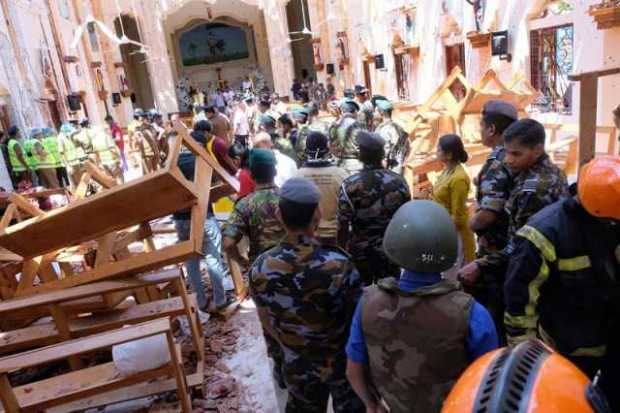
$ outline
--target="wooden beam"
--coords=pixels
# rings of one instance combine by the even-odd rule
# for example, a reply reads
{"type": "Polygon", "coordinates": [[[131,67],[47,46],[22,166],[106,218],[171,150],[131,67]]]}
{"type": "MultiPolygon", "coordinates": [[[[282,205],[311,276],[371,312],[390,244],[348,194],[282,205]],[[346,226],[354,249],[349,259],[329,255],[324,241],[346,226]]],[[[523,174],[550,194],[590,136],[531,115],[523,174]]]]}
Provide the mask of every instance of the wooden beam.
{"type": "Polygon", "coordinates": [[[603,77],[611,75],[620,74],[620,68],[614,68],[610,69],[606,69],[578,74],[569,75],[568,77],[570,81],[581,81],[589,77],[597,77],[595,78],[603,77]]]}
{"type": "Polygon", "coordinates": [[[595,154],[596,132],[597,110],[598,84],[598,76],[595,74],[590,74],[580,79],[580,105],[579,122],[580,126],[579,153],[579,162],[581,166],[594,158],[595,154]]]}

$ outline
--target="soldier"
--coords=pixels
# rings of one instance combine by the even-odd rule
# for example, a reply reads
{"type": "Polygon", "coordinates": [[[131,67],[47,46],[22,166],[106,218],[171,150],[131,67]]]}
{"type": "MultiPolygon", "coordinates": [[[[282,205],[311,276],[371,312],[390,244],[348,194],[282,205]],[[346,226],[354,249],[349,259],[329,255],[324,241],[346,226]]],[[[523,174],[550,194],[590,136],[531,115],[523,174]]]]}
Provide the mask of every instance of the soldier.
{"type": "Polygon", "coordinates": [[[565,174],[549,159],[544,149],[545,141],[545,131],[543,126],[538,122],[532,119],[523,119],[513,123],[503,134],[506,151],[505,162],[514,175],[514,187],[505,205],[505,209],[509,216],[508,237],[508,245],[500,251],[496,251],[476,260],[462,268],[459,272],[459,277],[468,285],[474,284],[481,275],[490,273],[502,276],[498,281],[499,286],[503,285],[508,259],[514,248],[511,242],[518,230],[525,225],[528,219],[546,206],[551,204],[568,195],[568,188],[565,174]]]}
{"type": "Polygon", "coordinates": [[[42,128],[44,137],[42,141],[43,146],[48,153],[54,161],[54,167],[58,182],[60,187],[64,187],[69,186],[69,181],[66,170],[63,165],[60,157],[58,145],[58,139],[55,129],[48,127],[42,128]]]}
{"type": "MultiPolygon", "coordinates": [[[[509,218],[505,210],[505,206],[514,185],[510,170],[504,162],[505,154],[504,142],[502,136],[505,130],[518,119],[518,113],[516,108],[508,102],[493,100],[486,103],[483,108],[480,124],[480,132],[483,145],[493,150],[488,157],[474,182],[477,188],[476,194],[477,208],[474,216],[470,219],[469,226],[478,235],[478,259],[496,251],[502,250],[507,244],[509,218]]],[[[482,275],[474,285],[466,285],[465,290],[471,294],[489,310],[495,322],[502,342],[504,338],[502,286],[503,274],[499,274],[489,271],[482,275]]]]}
{"type": "Polygon", "coordinates": [[[620,315],[618,311],[618,279],[620,272],[620,156],[599,156],[581,168],[577,194],[545,208],[533,217],[518,231],[514,240],[515,250],[511,257],[504,286],[507,306],[505,320],[509,343],[515,344],[536,336],[573,362],[592,379],[602,369],[600,384],[616,412],[620,406],[618,387],[620,383],[619,359],[620,315]]]}
{"type": "Polygon", "coordinates": [[[357,121],[357,114],[359,110],[359,106],[354,100],[343,99],[340,104],[340,108],[342,115],[335,128],[332,128],[330,139],[334,148],[334,154],[338,159],[338,165],[345,169],[350,175],[361,170],[363,166],[359,160],[359,150],[356,138],[358,133],[364,129],[363,125],[357,121]]]}
{"type": "MultiPolygon", "coordinates": [[[[255,261],[259,254],[277,244],[285,236],[285,231],[276,214],[280,197],[278,190],[274,183],[274,178],[276,174],[275,165],[276,161],[272,151],[265,149],[253,149],[250,154],[250,168],[252,177],[256,183],[256,190],[237,202],[223,232],[223,247],[229,257],[235,260],[246,268],[255,261]],[[243,236],[247,236],[249,240],[249,260],[241,255],[237,246],[243,236]]],[[[282,372],[282,354],[277,341],[264,331],[268,354],[274,361],[274,377],[281,388],[285,388],[282,372]]],[[[254,293],[254,286],[250,278],[250,294],[254,293]]]]}
{"type": "Polygon", "coordinates": [[[158,169],[160,156],[159,153],[159,147],[157,141],[157,136],[156,132],[151,125],[151,119],[147,116],[142,116],[141,119],[142,123],[136,129],[134,136],[142,158],[142,170],[143,176],[158,169]]]}
{"type": "Polygon", "coordinates": [[[361,292],[361,285],[359,275],[345,252],[334,246],[322,246],[314,237],[314,231],[320,219],[319,205],[320,192],[313,183],[303,178],[294,178],[287,181],[281,189],[278,214],[286,229],[286,238],[275,247],[262,254],[250,269],[249,277],[253,287],[253,295],[263,327],[278,342],[283,355],[283,375],[289,394],[286,413],[325,412],[330,393],[333,399],[334,412],[364,412],[364,407],[351,388],[345,376],[346,363],[345,348],[351,318],[361,292]]]}
{"type": "Polygon", "coordinates": [[[360,85],[355,85],[355,96],[360,108],[358,115],[358,120],[365,130],[372,132],[374,129],[374,107],[372,103],[368,98],[368,89],[360,85]]]}
{"type": "Polygon", "coordinates": [[[397,275],[399,271],[398,267],[389,262],[383,250],[382,244],[384,232],[393,215],[399,207],[411,199],[409,187],[402,177],[382,166],[385,142],[379,135],[363,131],[358,134],[359,158],[365,167],[362,171],[345,179],[340,190],[337,216],[339,228],[338,237],[339,245],[351,253],[353,260],[361,275],[364,285],[368,285],[379,279],[397,275]]]}
{"type": "Polygon", "coordinates": [[[308,135],[310,131],[308,123],[309,115],[309,111],[305,108],[301,108],[293,110],[292,115],[296,122],[297,126],[295,137],[295,141],[293,143],[295,150],[297,160],[299,165],[303,164],[305,156],[305,150],[306,142],[308,135]]]}
{"type": "Polygon", "coordinates": [[[376,104],[377,108],[382,117],[382,121],[376,129],[375,132],[382,136],[386,142],[385,152],[386,154],[386,162],[387,168],[401,175],[403,174],[403,166],[410,150],[409,136],[399,124],[392,120],[393,104],[386,99],[377,99],[376,104]]]}
{"type": "Polygon", "coordinates": [[[469,295],[461,291],[458,282],[442,278],[441,273],[451,268],[456,260],[458,242],[454,224],[444,208],[432,201],[410,201],[398,210],[386,230],[383,246],[390,260],[405,270],[399,278],[387,278],[366,289],[356,309],[346,350],[348,359],[347,375],[355,391],[367,406],[367,412],[386,412],[385,403],[391,413],[428,412],[439,412],[444,399],[459,376],[472,361],[485,353],[498,347],[498,340],[493,322],[488,312],[469,295]]]}
{"type": "Polygon", "coordinates": [[[343,182],[348,176],[344,170],[333,163],[329,157],[328,139],[326,135],[319,132],[311,132],[308,137],[306,148],[306,160],[303,166],[299,170],[297,175],[310,180],[318,187],[321,194],[321,199],[319,205],[321,213],[321,219],[318,227],[316,231],[317,238],[322,244],[337,245],[338,222],[337,220],[338,200],[340,188],[343,182]]]}
{"type": "Polygon", "coordinates": [[[308,123],[311,131],[318,132],[328,136],[329,131],[329,127],[328,123],[324,121],[319,118],[319,105],[315,102],[310,102],[306,107],[309,114],[309,118],[308,123]]]}

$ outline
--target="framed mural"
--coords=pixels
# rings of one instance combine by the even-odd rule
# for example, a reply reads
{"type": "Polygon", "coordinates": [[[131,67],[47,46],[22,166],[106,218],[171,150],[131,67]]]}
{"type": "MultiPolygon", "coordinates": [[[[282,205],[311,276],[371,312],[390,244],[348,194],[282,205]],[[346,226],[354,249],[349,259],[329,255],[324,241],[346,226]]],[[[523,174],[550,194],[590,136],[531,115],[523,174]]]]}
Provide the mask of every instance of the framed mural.
{"type": "Polygon", "coordinates": [[[386,13],[385,18],[385,23],[392,35],[392,46],[398,46],[405,45],[410,46],[414,44],[416,40],[415,36],[416,28],[416,2],[409,2],[386,13]]]}
{"type": "Polygon", "coordinates": [[[250,57],[245,31],[240,27],[227,25],[222,23],[206,23],[197,26],[186,32],[180,36],[179,43],[182,62],[183,66],[189,66],[214,64],[224,62],[246,59],[250,57]]]}
{"type": "Polygon", "coordinates": [[[314,68],[318,71],[323,70],[324,66],[324,64],[321,52],[321,39],[319,38],[314,38],[312,41],[313,54],[314,68]]]}
{"type": "Polygon", "coordinates": [[[341,69],[349,63],[349,49],[347,33],[343,31],[344,32],[338,32],[337,35],[336,46],[338,62],[341,69]]]}

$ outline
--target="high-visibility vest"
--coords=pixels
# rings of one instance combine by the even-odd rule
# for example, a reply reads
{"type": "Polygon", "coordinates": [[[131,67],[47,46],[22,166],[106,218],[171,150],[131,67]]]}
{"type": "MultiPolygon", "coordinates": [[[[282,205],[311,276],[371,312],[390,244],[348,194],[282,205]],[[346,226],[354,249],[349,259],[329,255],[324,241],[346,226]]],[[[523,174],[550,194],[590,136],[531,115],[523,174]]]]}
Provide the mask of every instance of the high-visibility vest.
{"type": "Polygon", "coordinates": [[[60,157],[58,150],[58,140],[56,135],[45,137],[42,141],[43,146],[45,150],[48,154],[53,159],[55,168],[61,167],[62,165],[60,157]]]}
{"type": "Polygon", "coordinates": [[[58,134],[58,141],[59,155],[62,154],[61,161],[65,162],[67,166],[73,166],[79,163],[78,152],[76,146],[70,137],[63,133],[58,134]]]}
{"type": "Polygon", "coordinates": [[[55,168],[56,161],[52,153],[48,151],[44,144],[43,139],[34,143],[34,145],[38,144],[42,146],[44,150],[45,154],[43,157],[40,156],[35,153],[32,153],[37,160],[37,165],[38,169],[46,169],[55,168]]]}
{"type": "Polygon", "coordinates": [[[26,139],[23,145],[24,153],[24,157],[29,167],[33,170],[38,170],[38,160],[34,153],[35,140],[31,138],[28,139],[26,139]]]}
{"type": "Polygon", "coordinates": [[[113,140],[103,131],[98,131],[93,134],[92,139],[93,150],[98,154],[100,159],[102,163],[107,165],[115,163],[116,161],[113,151],[115,147],[113,140]]]}
{"type": "MultiPolygon", "coordinates": [[[[21,145],[17,139],[10,139],[8,142],[9,161],[13,171],[16,172],[23,172],[27,169],[22,164],[17,156],[15,149],[17,147],[21,147],[21,145]]],[[[25,152],[22,148],[22,154],[25,152]]],[[[25,154],[24,157],[25,160],[25,154]]]]}

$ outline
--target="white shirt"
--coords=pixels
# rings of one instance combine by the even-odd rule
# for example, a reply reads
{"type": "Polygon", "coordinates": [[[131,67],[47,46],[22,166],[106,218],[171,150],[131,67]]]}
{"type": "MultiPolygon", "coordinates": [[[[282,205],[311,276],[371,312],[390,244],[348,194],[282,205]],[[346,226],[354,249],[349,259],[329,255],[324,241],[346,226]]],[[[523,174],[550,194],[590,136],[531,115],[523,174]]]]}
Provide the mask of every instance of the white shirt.
{"type": "Polygon", "coordinates": [[[251,89],[252,87],[252,82],[248,80],[244,80],[242,83],[242,89],[244,90],[251,89]]]}
{"type": "Polygon", "coordinates": [[[219,107],[223,107],[225,106],[225,102],[224,97],[222,93],[217,93],[215,97],[215,106],[219,107]]]}
{"type": "Polygon", "coordinates": [[[233,126],[234,134],[243,136],[248,135],[250,131],[249,126],[248,118],[243,110],[238,109],[234,112],[233,119],[233,126]]]}
{"type": "Polygon", "coordinates": [[[283,154],[277,150],[273,150],[275,156],[276,162],[276,176],[274,181],[277,187],[281,187],[287,180],[296,176],[297,174],[297,166],[294,160],[293,160],[288,156],[283,154]]]}

